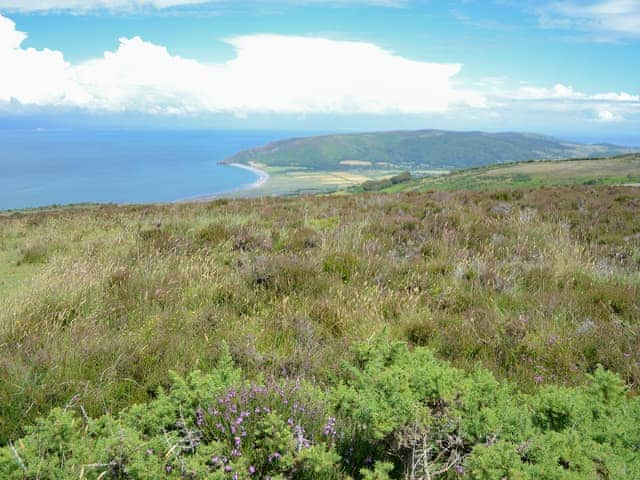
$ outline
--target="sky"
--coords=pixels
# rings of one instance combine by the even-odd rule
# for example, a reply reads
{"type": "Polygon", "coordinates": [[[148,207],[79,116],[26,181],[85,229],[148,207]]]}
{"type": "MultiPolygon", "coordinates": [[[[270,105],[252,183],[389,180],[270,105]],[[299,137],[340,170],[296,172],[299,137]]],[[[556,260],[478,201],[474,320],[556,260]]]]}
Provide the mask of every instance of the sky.
{"type": "Polygon", "coordinates": [[[440,128],[462,130],[514,130],[589,137],[640,136],[640,0],[65,0],[0,0],[0,127],[28,125],[95,124],[263,129],[365,130],[403,128],[440,128]]]}

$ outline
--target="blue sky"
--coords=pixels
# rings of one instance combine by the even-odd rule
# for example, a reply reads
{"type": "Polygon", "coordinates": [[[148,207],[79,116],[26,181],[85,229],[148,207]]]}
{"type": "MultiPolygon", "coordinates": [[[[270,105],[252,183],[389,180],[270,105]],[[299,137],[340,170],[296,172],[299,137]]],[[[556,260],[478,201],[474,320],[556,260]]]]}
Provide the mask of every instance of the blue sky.
{"type": "Polygon", "coordinates": [[[90,118],[130,123],[229,126],[237,128],[333,129],[415,128],[430,127],[459,129],[524,130],[563,134],[631,135],[640,132],[640,0],[535,1],[485,0],[290,0],[286,1],[126,0],[0,0],[0,71],[11,72],[0,83],[0,113],[4,125],[25,116],[45,117],[51,122],[90,118]]]}

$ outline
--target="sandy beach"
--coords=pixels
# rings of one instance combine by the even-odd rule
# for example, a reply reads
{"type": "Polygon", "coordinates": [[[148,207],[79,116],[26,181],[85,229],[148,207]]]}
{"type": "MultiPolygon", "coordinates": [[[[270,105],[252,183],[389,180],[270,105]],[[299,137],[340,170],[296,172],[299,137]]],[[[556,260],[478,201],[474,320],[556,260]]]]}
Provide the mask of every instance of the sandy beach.
{"type": "Polygon", "coordinates": [[[268,181],[270,177],[268,173],[254,166],[250,165],[241,164],[235,163],[230,163],[226,165],[239,168],[250,171],[257,175],[258,179],[253,183],[247,186],[248,188],[253,189],[258,188],[264,185],[268,181]]]}

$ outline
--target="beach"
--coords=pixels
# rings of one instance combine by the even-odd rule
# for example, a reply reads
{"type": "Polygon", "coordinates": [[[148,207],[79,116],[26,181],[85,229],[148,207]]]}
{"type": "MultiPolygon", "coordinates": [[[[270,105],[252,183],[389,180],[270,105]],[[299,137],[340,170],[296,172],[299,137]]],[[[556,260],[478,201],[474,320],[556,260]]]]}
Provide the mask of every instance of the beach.
{"type": "Polygon", "coordinates": [[[268,173],[260,169],[253,165],[248,165],[236,163],[229,163],[228,165],[234,167],[240,168],[251,172],[257,175],[258,179],[250,185],[242,187],[247,187],[251,189],[255,189],[260,187],[266,184],[270,177],[268,173]]]}

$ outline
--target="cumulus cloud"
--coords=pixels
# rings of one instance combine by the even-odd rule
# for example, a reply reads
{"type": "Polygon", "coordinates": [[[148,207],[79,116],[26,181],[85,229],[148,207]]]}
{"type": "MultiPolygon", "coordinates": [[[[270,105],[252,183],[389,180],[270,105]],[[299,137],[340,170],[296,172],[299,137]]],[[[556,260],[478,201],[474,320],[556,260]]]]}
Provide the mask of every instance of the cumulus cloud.
{"type": "Polygon", "coordinates": [[[186,113],[219,112],[243,115],[254,113],[277,113],[300,114],[314,113],[421,114],[447,111],[452,105],[483,107],[486,99],[476,92],[457,88],[454,77],[461,71],[461,65],[413,61],[394,54],[373,44],[304,37],[272,35],[256,35],[236,37],[226,40],[236,51],[236,57],[225,63],[207,64],[173,55],[164,47],[138,38],[121,38],[117,49],[102,56],[79,64],[68,63],[60,51],[25,49],[21,46],[26,37],[9,18],[0,16],[0,64],[4,67],[0,79],[0,101],[32,105],[156,113],[186,113]]]}
{"type": "Polygon", "coordinates": [[[539,9],[540,19],[543,26],[555,28],[569,28],[592,33],[594,40],[605,41],[617,40],[623,38],[640,38],[640,2],[636,0],[596,0],[570,1],[564,0],[543,4],[539,9]]]}
{"type": "Polygon", "coordinates": [[[559,83],[551,87],[541,87],[525,86],[520,88],[513,94],[513,98],[527,100],[554,100],[597,101],[626,102],[640,102],[640,96],[630,94],[626,92],[609,92],[590,95],[582,92],[576,91],[573,87],[564,85],[559,83]]]}
{"type": "Polygon", "coordinates": [[[596,116],[595,121],[603,123],[607,123],[620,122],[624,120],[622,116],[616,113],[604,109],[602,110],[596,110],[596,116]]]}

